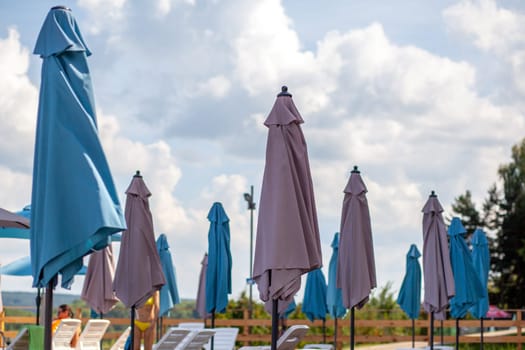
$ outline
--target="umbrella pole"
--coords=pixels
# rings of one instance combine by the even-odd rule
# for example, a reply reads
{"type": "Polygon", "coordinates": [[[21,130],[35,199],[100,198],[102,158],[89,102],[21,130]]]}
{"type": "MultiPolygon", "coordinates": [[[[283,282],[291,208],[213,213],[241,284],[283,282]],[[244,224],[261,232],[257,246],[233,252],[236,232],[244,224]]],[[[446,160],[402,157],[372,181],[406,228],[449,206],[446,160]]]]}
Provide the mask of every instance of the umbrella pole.
{"type": "Polygon", "coordinates": [[[40,314],[41,296],[41,290],[39,286],[37,289],[37,295],[35,299],[36,307],[36,325],[39,325],[40,323],[40,314]]]}
{"type": "Polygon", "coordinates": [[[134,344],[135,338],[134,340],[135,316],[135,306],[134,304],[131,308],[131,316],[130,314],[131,322],[130,341],[130,348],[132,349],[134,348],[134,344]]]}
{"type": "Polygon", "coordinates": [[[274,299],[272,301],[272,321],[271,346],[271,350],[276,350],[277,346],[278,331],[279,325],[278,304],[278,300],[274,299]]]}
{"type": "MultiPolygon", "coordinates": [[[[212,329],[215,328],[215,309],[214,309],[211,314],[211,327],[212,329]]],[[[214,350],[214,336],[212,336],[210,345],[211,343],[210,349],[213,350],[214,350]]]]}
{"type": "Polygon", "coordinates": [[[350,350],[354,350],[355,338],[355,307],[352,307],[351,310],[351,314],[350,337],[350,350]]]}
{"type": "Polygon", "coordinates": [[[56,276],[49,281],[46,288],[45,301],[46,305],[44,319],[44,350],[52,350],[52,319],[53,297],[53,287],[56,276]]]}
{"type": "Polygon", "coordinates": [[[412,319],[412,348],[415,348],[415,319],[412,319]]]}
{"type": "Polygon", "coordinates": [[[440,345],[444,345],[444,331],[443,320],[441,320],[440,323],[440,345]]]}
{"type": "Polygon", "coordinates": [[[480,349],[483,350],[484,346],[483,339],[483,331],[484,333],[483,324],[483,317],[481,317],[480,320],[480,324],[481,328],[480,333],[481,338],[480,341],[480,349]]]}
{"type": "Polygon", "coordinates": [[[323,324],[322,322],[323,326],[322,325],[323,332],[323,343],[326,343],[326,321],[327,320],[323,319],[323,324]]]}
{"type": "Polygon", "coordinates": [[[430,349],[433,350],[434,348],[434,314],[432,311],[430,314],[430,349]]]}
{"type": "Polygon", "coordinates": [[[335,317],[334,330],[334,348],[337,350],[337,335],[338,327],[337,323],[338,319],[339,318],[335,317]]]}
{"type": "Polygon", "coordinates": [[[459,318],[456,318],[456,349],[459,349],[459,335],[460,331],[459,324],[459,318]]]}

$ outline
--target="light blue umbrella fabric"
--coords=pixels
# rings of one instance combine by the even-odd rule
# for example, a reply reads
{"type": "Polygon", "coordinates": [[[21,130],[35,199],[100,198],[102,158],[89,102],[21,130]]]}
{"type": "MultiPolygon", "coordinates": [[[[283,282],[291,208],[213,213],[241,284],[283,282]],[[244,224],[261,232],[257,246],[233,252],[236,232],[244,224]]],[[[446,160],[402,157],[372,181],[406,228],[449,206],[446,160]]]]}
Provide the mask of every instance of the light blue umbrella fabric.
{"type": "Polygon", "coordinates": [[[329,266],[328,275],[327,298],[327,303],[328,311],[332,318],[342,318],[346,313],[346,309],[343,304],[342,297],[342,290],[336,286],[337,266],[339,246],[339,233],[335,232],[333,240],[331,244],[332,250],[332,255],[330,259],[329,266]]]}
{"type": "Polygon", "coordinates": [[[412,244],[406,256],[406,271],[397,300],[397,302],[410,319],[417,319],[419,316],[421,304],[421,284],[422,276],[421,267],[418,259],[422,256],[415,244],[412,244]]]}
{"type": "Polygon", "coordinates": [[[479,319],[485,316],[489,309],[488,287],[487,289],[490,264],[490,256],[487,239],[483,230],[479,228],[475,230],[471,239],[472,249],[472,254],[471,252],[474,267],[477,273],[483,288],[483,297],[473,306],[469,310],[472,316],[479,319]]]}
{"type": "Polygon", "coordinates": [[[74,275],[82,266],[82,257],[94,250],[102,249],[108,245],[108,236],[126,228],[124,216],[107,162],[98,135],[92,86],[87,58],[91,54],[83,39],[76,21],[70,10],[60,7],[54,7],[49,11],[38,37],[34,51],[43,61],[42,66],[35,147],[31,209],[31,259],[33,263],[33,287],[45,287],[57,274],[62,274],[62,287],[70,288],[74,275]]]}
{"type": "MultiPolygon", "coordinates": [[[[9,263],[0,267],[0,275],[21,276],[31,276],[32,274],[31,260],[30,256],[26,256],[9,263]]],[[[81,269],[77,273],[77,275],[86,275],[87,268],[84,264],[81,269]]]]}
{"type": "Polygon", "coordinates": [[[169,245],[165,234],[160,234],[156,242],[157,249],[164,274],[167,283],[160,289],[160,305],[159,316],[165,316],[173,307],[175,305],[180,303],[180,299],[176,279],[176,272],[173,263],[169,245]]]}
{"type": "Polygon", "coordinates": [[[206,311],[210,313],[214,312],[219,313],[224,313],[228,303],[228,296],[231,292],[232,279],[231,281],[232,259],[230,248],[230,236],[229,219],[221,203],[215,202],[212,206],[207,217],[210,222],[208,237],[208,263],[206,277],[206,311]]]}
{"type": "MultiPolygon", "coordinates": [[[[5,227],[0,227],[0,238],[8,238],[29,239],[30,237],[30,229],[28,228],[5,227]]],[[[24,217],[29,220],[31,214],[30,205],[24,207],[21,211],[16,212],[16,214],[24,217]]]]}
{"type": "Polygon", "coordinates": [[[454,217],[452,220],[448,229],[448,234],[450,238],[450,256],[451,264],[456,290],[455,296],[450,301],[450,313],[452,317],[457,319],[462,318],[466,315],[468,309],[478,302],[484,295],[482,286],[473,264],[471,255],[464,238],[466,231],[458,217],[454,217]]]}
{"type": "Polygon", "coordinates": [[[317,319],[326,320],[326,315],[328,311],[326,300],[327,300],[327,285],[325,277],[321,269],[320,268],[308,272],[305,287],[302,307],[302,311],[311,322],[317,319]]]}

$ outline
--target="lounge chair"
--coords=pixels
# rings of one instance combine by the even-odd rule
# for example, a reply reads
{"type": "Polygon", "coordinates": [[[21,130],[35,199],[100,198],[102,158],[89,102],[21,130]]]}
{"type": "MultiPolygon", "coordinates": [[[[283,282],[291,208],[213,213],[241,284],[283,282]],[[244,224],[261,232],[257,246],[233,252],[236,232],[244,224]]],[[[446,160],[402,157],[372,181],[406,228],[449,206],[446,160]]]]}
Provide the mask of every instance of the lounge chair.
{"type": "Polygon", "coordinates": [[[170,327],[162,337],[157,343],[153,345],[153,350],[173,350],[183,342],[185,338],[189,336],[189,334],[193,332],[192,330],[175,327],[170,327]]]}
{"type": "Polygon", "coordinates": [[[76,346],[76,350],[101,350],[101,341],[110,323],[110,320],[98,319],[89,319],[80,336],[78,342],[76,346]]]}
{"type": "Polygon", "coordinates": [[[334,346],[331,344],[324,344],[320,343],[322,344],[309,344],[305,345],[303,349],[311,349],[328,350],[334,350],[334,346]]]}
{"type": "Polygon", "coordinates": [[[81,321],[77,319],[62,319],[58,327],[53,336],[52,341],[52,346],[53,350],[71,350],[72,348],[70,344],[73,337],[77,331],[81,324],[81,321]]]}
{"type": "Polygon", "coordinates": [[[178,327],[181,328],[194,330],[199,329],[203,329],[205,328],[205,324],[202,322],[183,322],[178,324],[178,327]]]}
{"type": "MultiPolygon", "coordinates": [[[[236,339],[238,334],[239,329],[235,327],[220,327],[216,328],[212,328],[208,329],[216,332],[212,339],[214,344],[213,349],[216,350],[234,350],[235,348],[236,339]]],[[[211,341],[203,347],[207,350],[211,349],[211,341]]]]}
{"type": "Polygon", "coordinates": [[[204,346],[208,343],[211,338],[215,333],[214,331],[206,329],[201,330],[195,330],[190,333],[184,340],[178,349],[179,350],[202,350],[204,346]]]}
{"type": "Polygon", "coordinates": [[[129,336],[131,329],[131,328],[129,325],[123,332],[111,347],[110,350],[124,350],[124,349],[127,339],[129,336]]]}
{"type": "MultiPolygon", "coordinates": [[[[281,335],[277,341],[276,348],[278,350],[295,350],[298,344],[307,333],[310,328],[306,325],[293,325],[286,329],[286,331],[281,335]]],[[[269,346],[244,346],[238,350],[266,350],[272,348],[269,346]]]]}

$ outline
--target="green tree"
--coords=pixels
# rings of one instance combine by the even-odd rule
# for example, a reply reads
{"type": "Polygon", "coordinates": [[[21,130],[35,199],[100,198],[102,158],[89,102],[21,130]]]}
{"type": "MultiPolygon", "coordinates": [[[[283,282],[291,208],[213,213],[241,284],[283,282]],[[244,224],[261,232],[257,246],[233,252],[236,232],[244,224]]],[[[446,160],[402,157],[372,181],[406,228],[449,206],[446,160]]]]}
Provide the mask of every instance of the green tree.
{"type": "Polygon", "coordinates": [[[481,216],[479,212],[476,208],[476,206],[472,199],[472,193],[467,189],[465,193],[455,198],[452,208],[454,215],[459,217],[464,226],[467,231],[467,237],[470,237],[476,228],[484,226],[481,216]]]}

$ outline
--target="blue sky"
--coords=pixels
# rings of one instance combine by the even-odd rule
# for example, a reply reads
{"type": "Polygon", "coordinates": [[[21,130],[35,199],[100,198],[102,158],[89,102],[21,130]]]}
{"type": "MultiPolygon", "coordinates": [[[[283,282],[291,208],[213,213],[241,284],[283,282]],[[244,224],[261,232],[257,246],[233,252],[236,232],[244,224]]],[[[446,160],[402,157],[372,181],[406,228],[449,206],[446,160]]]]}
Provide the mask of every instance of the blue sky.
{"type": "MultiPolygon", "coordinates": [[[[431,189],[436,191],[449,217],[451,200],[469,188],[479,203],[496,179],[497,166],[510,160],[510,147],[522,138],[525,125],[525,5],[519,1],[395,1],[381,1],[175,0],[136,1],[120,0],[83,0],[63,2],[71,7],[93,55],[89,59],[95,92],[101,138],[122,198],[135,170],[140,169],[151,191],[151,205],[157,235],[165,232],[172,249],[181,296],[192,299],[196,294],[200,260],[207,247],[207,213],[214,201],[221,201],[231,220],[234,273],[233,298],[245,289],[249,258],[249,215],[242,195],[253,183],[257,203],[264,164],[266,130],[262,123],[282,85],[287,84],[305,121],[303,128],[308,145],[319,220],[326,273],[333,233],[339,230],[342,193],[353,165],[359,165],[369,193],[378,282],[381,287],[391,280],[397,293],[403,277],[406,253],[413,242],[422,248],[421,210],[431,189]]],[[[0,207],[17,211],[30,202],[33,150],[41,59],[31,54],[42,21],[55,2],[36,1],[0,2],[0,173],[3,180],[0,207]]],[[[5,239],[0,246],[0,262],[4,264],[29,253],[28,242],[5,239]]],[[[3,290],[30,290],[30,279],[3,276],[3,290]]],[[[82,278],[73,285],[72,293],[80,293],[82,278]]]]}

